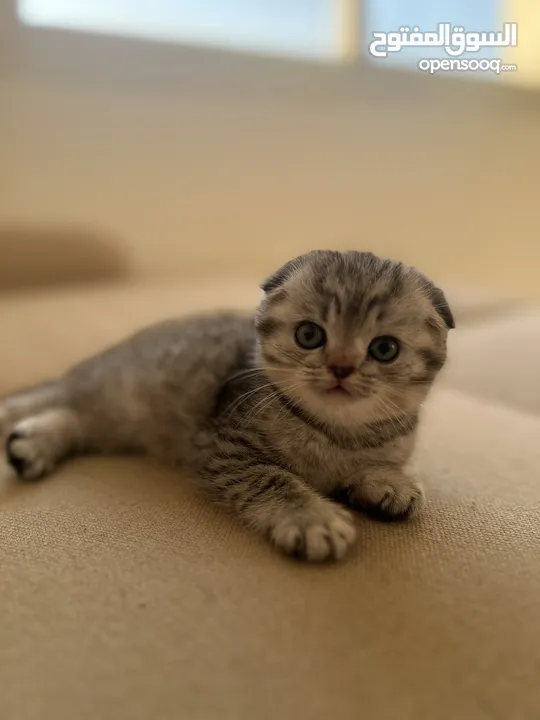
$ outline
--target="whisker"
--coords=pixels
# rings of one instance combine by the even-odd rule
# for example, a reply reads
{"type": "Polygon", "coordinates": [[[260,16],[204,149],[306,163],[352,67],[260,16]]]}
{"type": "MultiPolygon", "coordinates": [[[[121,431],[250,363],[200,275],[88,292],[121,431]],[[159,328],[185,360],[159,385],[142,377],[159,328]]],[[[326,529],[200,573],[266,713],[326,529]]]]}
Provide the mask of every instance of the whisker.
{"type": "Polygon", "coordinates": [[[391,403],[396,410],[400,413],[397,415],[393,412],[391,412],[391,407],[388,406],[387,401],[392,402],[387,399],[380,397],[376,399],[381,406],[385,413],[385,416],[378,421],[375,421],[375,424],[380,426],[385,422],[390,422],[394,430],[401,429],[407,429],[408,426],[406,425],[402,416],[403,412],[398,406],[393,403],[391,403]]]}
{"type": "Polygon", "coordinates": [[[394,423],[394,418],[393,414],[389,411],[388,407],[382,398],[377,398],[379,405],[384,412],[384,416],[379,419],[375,421],[375,425],[382,428],[385,422],[390,422],[395,431],[396,427],[394,423]]]}
{"type": "MultiPolygon", "coordinates": [[[[254,366],[256,367],[247,368],[239,371],[235,373],[229,377],[224,381],[224,385],[237,380],[247,377],[251,375],[255,375],[259,373],[266,373],[269,368],[261,366],[254,366]]],[[[277,368],[272,367],[272,371],[286,372],[290,372],[290,370],[283,368],[277,368]]]]}
{"type": "Polygon", "coordinates": [[[273,386],[274,383],[268,382],[244,393],[232,403],[230,407],[227,409],[227,413],[224,419],[229,419],[234,412],[247,400],[254,394],[263,390],[268,387],[273,386]]]}
{"type": "Polygon", "coordinates": [[[274,399],[284,392],[291,392],[302,384],[296,380],[296,382],[276,390],[268,396],[264,398],[248,411],[245,416],[242,417],[242,422],[249,422],[251,421],[270,404],[272,403],[274,399]],[[257,408],[267,401],[268,400],[267,404],[257,412],[257,408]]]}
{"type": "Polygon", "coordinates": [[[408,429],[408,426],[403,417],[403,410],[399,406],[394,403],[388,398],[386,398],[386,402],[390,404],[399,414],[395,415],[394,419],[403,430],[408,429]]]}
{"type": "MultiPolygon", "coordinates": [[[[288,409],[285,403],[279,410],[274,419],[272,423],[272,427],[276,425],[277,421],[287,413],[288,409]]],[[[288,393],[306,384],[303,379],[294,387],[288,389],[288,393]]],[[[294,429],[299,430],[299,427],[294,429]]]]}
{"type": "MultiPolygon", "coordinates": [[[[260,414],[275,400],[275,396],[269,399],[269,402],[259,409],[255,414],[250,417],[250,420],[252,420],[260,414]]],[[[287,388],[286,392],[292,392],[300,387],[303,383],[300,382],[295,385],[287,388]]],[[[281,416],[282,413],[286,411],[286,407],[282,407],[277,415],[281,416]]],[[[272,424],[275,424],[276,419],[275,417],[272,424]]]]}

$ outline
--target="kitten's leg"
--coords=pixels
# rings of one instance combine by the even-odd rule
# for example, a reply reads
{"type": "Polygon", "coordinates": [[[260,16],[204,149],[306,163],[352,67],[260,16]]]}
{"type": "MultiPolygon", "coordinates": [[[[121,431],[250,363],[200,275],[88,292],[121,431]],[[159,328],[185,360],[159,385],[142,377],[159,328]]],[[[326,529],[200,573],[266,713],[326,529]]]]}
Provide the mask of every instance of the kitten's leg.
{"type": "Polygon", "coordinates": [[[357,536],[351,514],[337,504],[319,495],[300,478],[275,465],[251,459],[220,453],[208,462],[203,475],[214,498],[221,504],[231,510],[256,531],[266,536],[280,550],[287,554],[314,562],[341,559],[357,536]]]}
{"type": "Polygon", "coordinates": [[[62,402],[62,388],[58,382],[47,382],[0,399],[0,438],[5,439],[15,424],[20,420],[55,406],[62,402]]]}
{"type": "Polygon", "coordinates": [[[68,408],[58,408],[45,411],[36,415],[31,416],[16,423],[6,441],[6,454],[8,461],[20,478],[28,480],[36,480],[51,472],[60,461],[76,450],[80,439],[80,423],[76,414],[68,408]]]}
{"type": "Polygon", "coordinates": [[[380,520],[407,519],[419,514],[424,504],[424,493],[420,484],[402,469],[398,467],[383,465],[367,469],[355,483],[346,489],[346,502],[355,508],[365,511],[370,515],[380,520]]]}

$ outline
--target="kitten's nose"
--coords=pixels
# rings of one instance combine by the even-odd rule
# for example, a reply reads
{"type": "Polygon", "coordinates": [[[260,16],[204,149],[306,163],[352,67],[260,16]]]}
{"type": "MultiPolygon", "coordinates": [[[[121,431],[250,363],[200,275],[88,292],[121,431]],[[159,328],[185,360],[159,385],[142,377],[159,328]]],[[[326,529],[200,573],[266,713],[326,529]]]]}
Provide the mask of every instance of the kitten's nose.
{"type": "Polygon", "coordinates": [[[346,378],[352,374],[354,370],[354,366],[333,365],[329,367],[330,372],[334,375],[334,377],[341,380],[346,378]]]}

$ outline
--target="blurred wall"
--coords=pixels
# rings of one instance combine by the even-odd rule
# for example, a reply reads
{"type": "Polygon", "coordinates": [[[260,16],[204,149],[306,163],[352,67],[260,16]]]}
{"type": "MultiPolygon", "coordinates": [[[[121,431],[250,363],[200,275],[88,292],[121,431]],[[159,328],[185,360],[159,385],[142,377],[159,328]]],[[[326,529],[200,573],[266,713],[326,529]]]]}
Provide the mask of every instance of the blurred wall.
{"type": "Polygon", "coordinates": [[[315,247],[371,249],[415,263],[442,281],[487,285],[522,294],[540,295],[538,217],[540,190],[540,96],[494,82],[482,83],[369,68],[361,64],[344,68],[292,63],[82,35],[15,29],[5,0],[0,0],[4,9],[0,22],[0,226],[69,227],[108,238],[130,274],[147,276],[237,273],[250,268],[260,276],[293,254],[315,247]]]}

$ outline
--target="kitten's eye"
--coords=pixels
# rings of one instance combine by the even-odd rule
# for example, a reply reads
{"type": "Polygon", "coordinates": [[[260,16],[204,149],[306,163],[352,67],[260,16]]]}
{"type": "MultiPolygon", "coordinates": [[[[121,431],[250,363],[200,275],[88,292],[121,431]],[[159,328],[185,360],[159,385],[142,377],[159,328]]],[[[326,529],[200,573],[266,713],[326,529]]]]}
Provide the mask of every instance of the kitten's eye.
{"type": "Polygon", "coordinates": [[[304,322],[297,327],[295,335],[295,339],[297,343],[301,348],[309,350],[321,347],[326,343],[326,335],[324,329],[312,322],[304,322]]]}
{"type": "Polygon", "coordinates": [[[376,360],[382,363],[389,363],[396,359],[399,353],[399,344],[397,340],[390,336],[381,336],[372,340],[368,350],[369,354],[376,360]]]}

